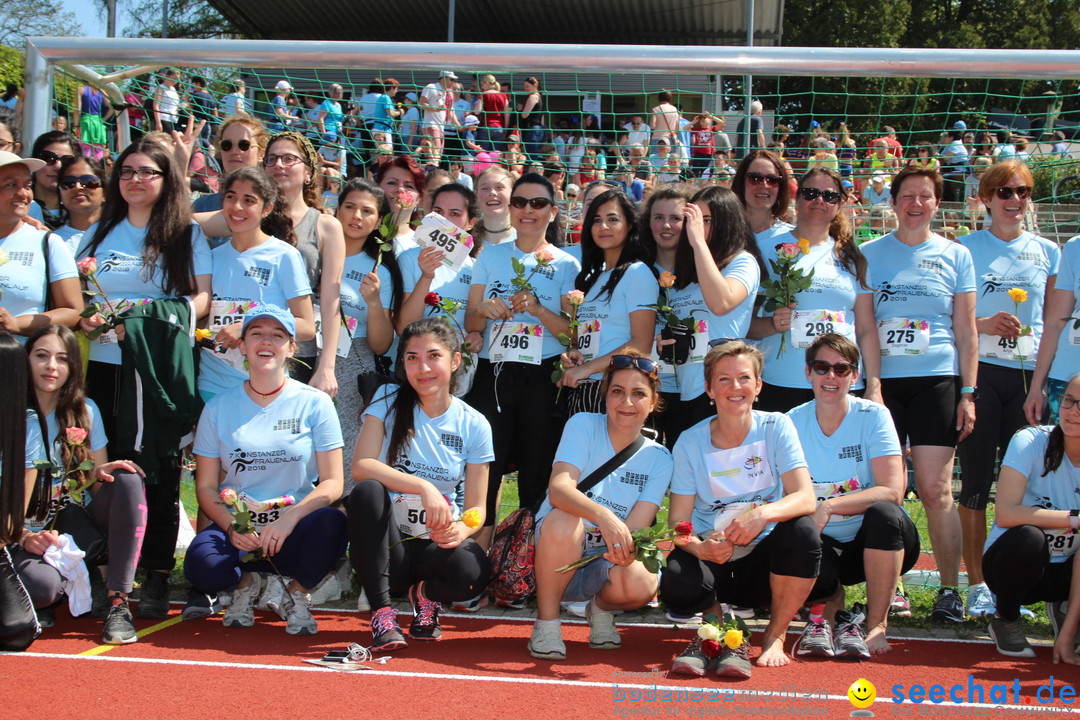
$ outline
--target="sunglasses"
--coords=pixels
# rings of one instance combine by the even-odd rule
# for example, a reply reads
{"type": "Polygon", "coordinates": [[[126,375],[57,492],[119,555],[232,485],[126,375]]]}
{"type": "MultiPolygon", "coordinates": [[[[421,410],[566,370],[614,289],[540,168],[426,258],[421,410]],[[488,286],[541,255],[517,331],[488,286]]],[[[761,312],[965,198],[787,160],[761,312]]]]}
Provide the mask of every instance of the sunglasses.
{"type": "Polygon", "coordinates": [[[1017,186],[1015,187],[997,187],[994,191],[998,199],[1004,200],[1008,200],[1012,198],[1014,194],[1020,199],[1027,199],[1030,195],[1033,188],[1030,186],[1017,186]]]}
{"type": "Polygon", "coordinates": [[[102,180],[95,175],[88,174],[79,176],[65,176],[59,183],[60,188],[66,190],[74,189],[76,185],[80,185],[86,189],[95,190],[102,187],[102,180]]]}
{"type": "Polygon", "coordinates": [[[43,161],[48,165],[53,165],[59,162],[70,160],[73,160],[75,156],[70,154],[61,156],[47,150],[42,150],[37,156],[37,158],[43,161]]]}
{"type": "Polygon", "coordinates": [[[1058,401],[1060,409],[1065,410],[1070,410],[1076,407],[1080,403],[1080,399],[1074,398],[1065,394],[1058,396],[1058,401]]]}
{"type": "Polygon", "coordinates": [[[527,205],[535,210],[542,210],[553,204],[551,199],[542,197],[526,198],[519,196],[512,196],[509,202],[512,207],[519,209],[524,209],[527,205]]]}
{"type": "Polygon", "coordinates": [[[743,338],[726,337],[722,337],[709,340],[708,345],[710,349],[730,342],[739,341],[743,338]]]}
{"type": "Polygon", "coordinates": [[[610,359],[610,368],[623,369],[633,367],[648,374],[657,373],[657,364],[649,358],[637,357],[626,355],[613,355],[610,359]]]}
{"type": "Polygon", "coordinates": [[[778,175],[768,175],[756,172],[748,172],[746,175],[746,179],[753,185],[759,186],[764,184],[770,187],[778,187],[784,178],[778,175]]]}
{"type": "MultiPolygon", "coordinates": [[[[252,143],[247,139],[241,139],[235,143],[235,145],[240,151],[247,152],[252,147],[252,143]]],[[[220,142],[220,147],[222,151],[227,152],[231,151],[234,145],[233,141],[227,139],[220,142]]]]}
{"type": "Polygon", "coordinates": [[[845,362],[841,362],[834,364],[819,360],[812,362],[809,366],[814,373],[820,376],[825,376],[831,371],[839,378],[846,377],[859,369],[856,366],[845,362]]]}
{"type": "Polygon", "coordinates": [[[811,187],[804,187],[799,189],[799,195],[804,201],[811,202],[821,197],[827,204],[839,204],[843,196],[838,192],[830,190],[821,190],[811,187]]]}

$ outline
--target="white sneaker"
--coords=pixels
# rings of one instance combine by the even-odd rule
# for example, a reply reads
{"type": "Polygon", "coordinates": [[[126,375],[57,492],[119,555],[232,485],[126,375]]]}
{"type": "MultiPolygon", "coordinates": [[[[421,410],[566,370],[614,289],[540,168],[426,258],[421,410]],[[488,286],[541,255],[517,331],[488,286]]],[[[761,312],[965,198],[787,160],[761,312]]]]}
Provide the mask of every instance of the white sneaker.
{"type": "Polygon", "coordinates": [[[980,583],[969,586],[966,610],[966,614],[970,617],[992,617],[996,612],[996,599],[985,583],[980,583]]]}
{"type": "Polygon", "coordinates": [[[254,626],[254,611],[261,587],[261,576],[257,573],[251,573],[252,583],[246,587],[238,588],[233,591],[230,604],[224,615],[223,626],[230,628],[248,628],[254,626]]]}
{"type": "Polygon", "coordinates": [[[359,612],[371,612],[372,608],[363,588],[361,588],[357,603],[357,608],[359,612]]]}
{"type": "Polygon", "coordinates": [[[617,649],[621,647],[621,638],[617,630],[612,612],[596,608],[593,602],[588,602],[586,606],[586,616],[590,630],[589,639],[589,646],[593,649],[617,649]]]}
{"type": "Polygon", "coordinates": [[[582,602],[562,602],[561,605],[563,609],[570,614],[582,618],[587,618],[587,601],[582,602]]]}
{"type": "Polygon", "coordinates": [[[259,607],[271,611],[283,620],[287,619],[289,607],[291,601],[286,590],[286,585],[291,582],[291,578],[283,578],[274,573],[266,577],[266,587],[261,597],[259,607]]]}
{"type": "Polygon", "coordinates": [[[337,601],[341,599],[342,595],[342,590],[337,576],[332,570],[311,591],[310,596],[311,603],[315,605],[321,605],[327,602],[337,601]]]}
{"type": "Polygon", "coordinates": [[[528,647],[530,655],[536,658],[548,660],[566,660],[566,648],[562,639],[561,626],[556,623],[546,623],[542,625],[534,625],[528,647]]]}
{"type": "Polygon", "coordinates": [[[317,624],[311,613],[311,602],[309,594],[299,590],[295,590],[289,593],[290,602],[287,615],[286,632],[291,635],[302,636],[313,635],[317,633],[317,624]]]}

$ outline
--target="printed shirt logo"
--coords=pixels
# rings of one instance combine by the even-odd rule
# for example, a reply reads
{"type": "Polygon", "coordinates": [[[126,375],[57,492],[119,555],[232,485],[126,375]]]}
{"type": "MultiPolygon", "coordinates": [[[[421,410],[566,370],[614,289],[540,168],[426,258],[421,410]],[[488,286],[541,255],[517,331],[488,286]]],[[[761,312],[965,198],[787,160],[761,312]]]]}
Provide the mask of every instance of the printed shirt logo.
{"type": "Polygon", "coordinates": [[[762,457],[756,456],[749,456],[746,460],[742,466],[747,470],[752,470],[759,464],[764,461],[762,457]]]}
{"type": "Polygon", "coordinates": [[[364,274],[356,270],[349,270],[345,275],[345,279],[357,282],[362,282],[364,274]]]}
{"type": "Polygon", "coordinates": [[[35,253],[28,251],[16,251],[8,253],[8,261],[14,263],[18,263],[26,267],[31,267],[35,256],[35,253]]]}
{"type": "Polygon", "coordinates": [[[259,284],[263,286],[268,286],[271,275],[271,269],[257,266],[252,266],[245,271],[244,275],[253,279],[259,284]]]}
{"type": "Polygon", "coordinates": [[[926,269],[941,275],[944,271],[944,266],[940,261],[934,260],[921,260],[917,267],[920,269],[926,269]]]}
{"type": "Polygon", "coordinates": [[[643,489],[649,478],[649,475],[645,473],[626,472],[619,478],[619,482],[637,487],[639,490],[643,489]]]}
{"type": "Polygon", "coordinates": [[[463,441],[461,437],[457,435],[449,433],[442,433],[440,437],[440,443],[445,447],[456,452],[461,452],[463,448],[463,441]]]}
{"type": "Polygon", "coordinates": [[[838,455],[838,460],[850,459],[854,459],[858,462],[863,462],[862,446],[860,445],[843,446],[838,455]]]}
{"type": "Polygon", "coordinates": [[[284,419],[279,419],[271,430],[275,431],[288,431],[294,434],[300,434],[300,417],[296,418],[284,419]]]}

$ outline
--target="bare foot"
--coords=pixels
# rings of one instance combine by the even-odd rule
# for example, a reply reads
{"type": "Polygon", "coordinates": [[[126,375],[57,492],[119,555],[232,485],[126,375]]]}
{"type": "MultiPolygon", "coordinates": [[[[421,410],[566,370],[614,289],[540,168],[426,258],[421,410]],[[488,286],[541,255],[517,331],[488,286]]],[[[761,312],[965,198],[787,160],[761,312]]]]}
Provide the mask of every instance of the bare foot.
{"type": "Polygon", "coordinates": [[[755,663],[759,666],[768,667],[779,667],[789,664],[791,661],[784,651],[784,636],[783,635],[771,639],[767,638],[763,640],[761,654],[755,663]]]}
{"type": "Polygon", "coordinates": [[[886,638],[886,628],[879,626],[875,626],[868,634],[866,638],[866,643],[869,650],[872,655],[879,655],[891,652],[891,647],[886,638]]]}

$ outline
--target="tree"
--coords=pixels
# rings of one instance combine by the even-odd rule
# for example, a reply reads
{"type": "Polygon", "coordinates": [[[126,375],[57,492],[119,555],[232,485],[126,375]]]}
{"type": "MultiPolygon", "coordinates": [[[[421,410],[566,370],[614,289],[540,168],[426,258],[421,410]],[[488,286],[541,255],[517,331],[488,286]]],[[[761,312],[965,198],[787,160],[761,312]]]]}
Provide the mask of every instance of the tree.
{"type": "MultiPolygon", "coordinates": [[[[204,0],[169,0],[167,34],[171,38],[186,38],[207,39],[228,36],[236,36],[240,33],[237,28],[204,0]]],[[[129,13],[134,23],[125,28],[124,35],[131,37],[161,37],[162,0],[134,0],[133,7],[129,7],[129,13]]]]}
{"type": "Polygon", "coordinates": [[[4,0],[0,5],[0,44],[21,48],[25,46],[26,37],[35,36],[83,36],[83,29],[73,13],[63,11],[58,3],[45,0],[4,0]]]}

